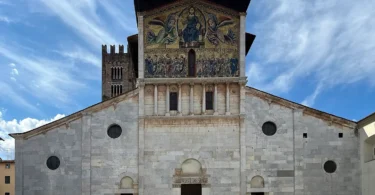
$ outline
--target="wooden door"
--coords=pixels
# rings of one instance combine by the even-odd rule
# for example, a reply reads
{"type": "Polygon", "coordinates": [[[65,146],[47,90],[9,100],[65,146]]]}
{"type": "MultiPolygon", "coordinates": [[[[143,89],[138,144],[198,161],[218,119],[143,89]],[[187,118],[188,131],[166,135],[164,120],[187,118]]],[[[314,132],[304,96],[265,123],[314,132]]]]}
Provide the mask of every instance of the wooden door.
{"type": "Polygon", "coordinates": [[[201,184],[182,184],[181,187],[181,195],[202,195],[202,188],[201,184]]]}

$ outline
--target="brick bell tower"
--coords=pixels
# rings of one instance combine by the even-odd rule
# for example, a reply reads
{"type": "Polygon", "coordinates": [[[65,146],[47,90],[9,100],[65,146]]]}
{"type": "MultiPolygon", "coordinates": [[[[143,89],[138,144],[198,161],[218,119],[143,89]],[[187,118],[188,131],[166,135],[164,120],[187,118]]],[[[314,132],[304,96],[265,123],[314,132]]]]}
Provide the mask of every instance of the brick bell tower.
{"type": "Polygon", "coordinates": [[[118,54],[115,50],[115,45],[111,45],[109,54],[107,51],[107,45],[102,45],[102,101],[115,97],[122,94],[134,89],[136,82],[136,75],[135,75],[133,62],[130,54],[124,52],[124,46],[119,44],[118,54]]]}

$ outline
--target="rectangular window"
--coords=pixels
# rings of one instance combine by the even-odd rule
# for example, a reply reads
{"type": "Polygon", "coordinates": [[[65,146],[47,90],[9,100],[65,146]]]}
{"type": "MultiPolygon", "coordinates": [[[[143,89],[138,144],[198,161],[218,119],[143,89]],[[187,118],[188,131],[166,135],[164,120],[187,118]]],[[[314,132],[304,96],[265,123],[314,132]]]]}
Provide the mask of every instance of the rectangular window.
{"type": "Polygon", "coordinates": [[[213,110],[213,92],[206,92],[206,110],[213,110]]]}
{"type": "Polygon", "coordinates": [[[176,92],[171,92],[170,95],[170,110],[173,111],[177,111],[178,103],[178,93],[176,92]]]}
{"type": "Polygon", "coordinates": [[[10,176],[5,176],[5,184],[10,184],[10,176]]]}
{"type": "Polygon", "coordinates": [[[6,192],[5,195],[10,195],[10,193],[8,192],[6,192]]]}
{"type": "Polygon", "coordinates": [[[10,163],[6,163],[5,167],[6,169],[10,169],[10,163]]]}

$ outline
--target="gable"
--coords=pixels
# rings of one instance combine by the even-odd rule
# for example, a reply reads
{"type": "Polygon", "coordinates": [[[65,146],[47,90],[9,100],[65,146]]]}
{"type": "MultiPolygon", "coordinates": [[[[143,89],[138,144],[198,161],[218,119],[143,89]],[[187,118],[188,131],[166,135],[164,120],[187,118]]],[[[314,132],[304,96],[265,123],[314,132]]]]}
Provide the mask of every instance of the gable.
{"type": "Polygon", "coordinates": [[[129,102],[138,104],[138,89],[136,89],[116,97],[99,103],[82,110],[60,119],[55,121],[39,127],[26,132],[9,134],[9,136],[10,136],[16,139],[27,139],[34,136],[44,133],[45,133],[51,130],[64,126],[68,128],[70,123],[77,120],[81,119],[85,115],[94,113],[99,112],[110,107],[112,107],[116,108],[116,106],[120,103],[125,102],[129,102]]]}
{"type": "Polygon", "coordinates": [[[247,87],[246,94],[248,96],[253,96],[261,99],[269,103],[270,104],[277,104],[286,108],[302,110],[303,115],[308,115],[324,121],[330,124],[330,125],[334,125],[342,127],[348,127],[354,129],[356,128],[357,124],[356,122],[331,114],[305,106],[277,96],[259,90],[251,87],[247,87]]]}

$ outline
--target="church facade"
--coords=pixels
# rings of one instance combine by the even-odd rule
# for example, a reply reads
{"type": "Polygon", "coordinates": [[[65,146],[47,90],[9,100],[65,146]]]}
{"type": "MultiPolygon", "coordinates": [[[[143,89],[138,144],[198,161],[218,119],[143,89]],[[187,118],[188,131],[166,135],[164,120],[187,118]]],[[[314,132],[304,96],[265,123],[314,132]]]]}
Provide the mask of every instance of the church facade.
{"type": "Polygon", "coordinates": [[[182,0],[178,1],[164,0],[152,1],[134,0],[139,33],[128,38],[127,54],[122,45],[117,54],[115,46],[111,46],[109,53],[103,45],[102,102],[46,125],[24,133],[10,134],[15,139],[16,185],[16,195],[122,195],[126,194],[151,195],[321,195],[335,194],[346,195],[362,195],[362,157],[360,153],[360,139],[358,135],[358,123],[304,106],[246,86],[245,57],[256,37],[245,32],[246,10],[251,0],[235,1],[182,0]]]}

